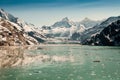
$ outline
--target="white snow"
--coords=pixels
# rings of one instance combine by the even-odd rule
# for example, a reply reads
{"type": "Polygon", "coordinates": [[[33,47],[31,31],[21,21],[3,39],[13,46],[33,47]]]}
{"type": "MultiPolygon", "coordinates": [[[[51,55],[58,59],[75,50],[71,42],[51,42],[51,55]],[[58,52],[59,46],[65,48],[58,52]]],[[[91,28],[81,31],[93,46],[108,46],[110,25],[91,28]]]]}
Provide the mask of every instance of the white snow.
{"type": "Polygon", "coordinates": [[[1,9],[0,10],[0,14],[1,12],[3,17],[4,15],[5,19],[9,19],[8,16],[9,14],[4,11],[1,9]]]}
{"type": "Polygon", "coordinates": [[[17,23],[23,28],[25,32],[29,32],[34,30],[35,32],[34,27],[36,27],[30,24],[27,24],[27,23],[20,19],[17,19],[17,23]]]}
{"type": "Polygon", "coordinates": [[[19,30],[22,31],[22,28],[17,24],[10,21],[7,21],[10,23],[14,26],[19,30]]]}
{"type": "Polygon", "coordinates": [[[108,39],[109,39],[110,42],[114,41],[110,39],[109,34],[106,36],[104,36],[108,39]]]}
{"type": "Polygon", "coordinates": [[[45,34],[52,34],[53,36],[57,34],[60,34],[56,37],[66,37],[70,38],[71,37],[73,33],[78,32],[76,33],[80,33],[84,31],[85,31],[85,29],[84,25],[76,23],[76,22],[71,21],[66,17],[67,18],[63,18],[62,20],[55,23],[55,28],[53,25],[49,27],[51,27],[51,29],[44,29],[41,31],[45,34]],[[68,26],[71,25],[71,27],[68,26]],[[66,25],[66,23],[67,23],[67,24],[66,25]]]}
{"type": "Polygon", "coordinates": [[[68,29],[70,28],[60,27],[62,28],[57,27],[57,28],[52,29],[52,33],[54,34],[59,33],[63,33],[70,30],[68,29]]]}

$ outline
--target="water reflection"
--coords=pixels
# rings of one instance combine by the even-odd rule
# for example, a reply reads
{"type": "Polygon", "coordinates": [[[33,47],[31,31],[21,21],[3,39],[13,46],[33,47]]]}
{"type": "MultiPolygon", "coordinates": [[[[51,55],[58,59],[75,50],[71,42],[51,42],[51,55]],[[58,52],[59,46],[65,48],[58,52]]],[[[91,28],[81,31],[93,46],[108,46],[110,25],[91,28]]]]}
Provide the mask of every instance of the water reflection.
{"type": "Polygon", "coordinates": [[[24,58],[23,53],[24,52],[21,48],[17,47],[0,47],[0,67],[10,67],[18,65],[21,65],[24,58]]]}
{"type": "Polygon", "coordinates": [[[0,58],[1,61],[0,61],[2,65],[6,63],[7,61],[9,64],[9,66],[7,65],[1,67],[5,67],[17,66],[21,65],[20,67],[4,68],[0,68],[0,80],[120,80],[120,68],[119,70],[120,64],[120,57],[119,59],[120,53],[120,47],[117,49],[113,47],[112,48],[114,49],[103,47],[98,47],[90,46],[92,47],[86,46],[69,46],[65,45],[67,46],[35,46],[15,47],[4,47],[0,48],[1,57],[0,58]],[[25,66],[28,65],[30,66],[25,66]]]}
{"type": "Polygon", "coordinates": [[[67,56],[65,55],[51,55],[39,52],[38,54],[35,54],[35,52],[32,52],[32,55],[30,52],[31,50],[35,51],[36,50],[46,49],[38,46],[23,46],[25,47],[21,46],[23,47],[0,47],[0,68],[12,67],[17,66],[22,66],[29,65],[33,63],[36,63],[37,65],[43,63],[50,62],[48,63],[63,62],[67,61],[74,62],[74,56],[72,55],[67,56]]]}

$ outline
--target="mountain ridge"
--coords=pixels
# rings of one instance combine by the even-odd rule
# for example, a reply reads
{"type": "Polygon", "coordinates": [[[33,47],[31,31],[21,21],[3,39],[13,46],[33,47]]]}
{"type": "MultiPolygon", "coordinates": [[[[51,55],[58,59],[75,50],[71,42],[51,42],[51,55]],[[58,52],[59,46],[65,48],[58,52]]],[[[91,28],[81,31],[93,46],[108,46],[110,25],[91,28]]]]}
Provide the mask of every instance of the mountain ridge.
{"type": "MultiPolygon", "coordinates": [[[[11,30],[11,29],[13,25],[14,29],[15,27],[17,31],[19,32],[17,33],[15,34],[20,34],[18,33],[20,32],[22,32],[21,35],[22,36],[24,37],[24,41],[22,39],[21,43],[18,45],[21,45],[23,41],[24,42],[25,41],[27,41],[27,44],[23,44],[24,45],[27,45],[38,44],[42,42],[40,41],[44,42],[45,36],[42,36],[42,35],[39,31],[35,30],[35,26],[32,25],[27,23],[20,19],[16,17],[15,17],[12,15],[8,13],[2,9],[0,9],[0,14],[1,22],[0,20],[1,24],[0,23],[1,27],[1,28],[4,28],[5,27],[8,29],[8,31],[11,30]],[[3,23],[6,25],[2,25],[2,21],[3,23]],[[34,34],[29,34],[31,32],[34,34]],[[11,25],[11,27],[9,26],[10,25],[11,25]],[[10,27],[8,27],[5,26],[8,26],[10,27]]],[[[11,38],[13,39],[13,43],[15,43],[15,42],[14,38],[16,37],[11,38]]],[[[12,37],[13,35],[14,30],[10,33],[12,33],[12,37]]],[[[1,36],[1,41],[3,38],[3,36],[1,36]]],[[[3,32],[5,31],[2,31],[2,29],[1,30],[1,32],[3,32]]],[[[9,32],[5,33],[8,34],[9,34],[9,32]]],[[[4,36],[7,38],[7,35],[4,36]]],[[[13,44],[11,45],[15,45],[17,44],[13,44]]],[[[8,42],[8,40],[5,41],[8,42]]],[[[19,35],[15,35],[17,36],[19,35]]]]}
{"type": "Polygon", "coordinates": [[[120,16],[116,16],[114,17],[110,17],[104,21],[100,24],[95,26],[92,28],[88,29],[81,34],[81,43],[83,44],[87,43],[85,42],[88,41],[92,38],[91,37],[98,35],[96,34],[100,34],[101,31],[112,23],[118,20],[120,20],[120,16]]]}
{"type": "Polygon", "coordinates": [[[98,35],[97,33],[94,37],[93,35],[90,40],[89,40],[85,43],[83,44],[90,45],[95,45],[108,46],[120,46],[120,20],[116,20],[118,21],[113,22],[102,30],[98,35]]]}
{"type": "MultiPolygon", "coordinates": [[[[29,24],[21,19],[12,15],[8,13],[2,9],[0,9],[0,45],[31,45],[43,43],[45,42],[46,43],[50,41],[53,41],[53,43],[59,41],[64,42],[75,41],[79,41],[79,43],[88,45],[93,43],[95,46],[97,43],[97,42],[102,43],[102,42],[97,41],[96,42],[96,38],[98,39],[99,36],[97,35],[102,35],[100,34],[104,33],[104,29],[110,29],[114,31],[113,26],[115,26],[114,24],[116,24],[116,26],[120,26],[119,25],[118,21],[119,19],[120,21],[120,16],[114,16],[110,17],[107,19],[103,21],[95,21],[88,18],[83,19],[82,21],[76,22],[69,20],[68,16],[60,20],[55,22],[53,25],[49,26],[47,26],[37,27],[32,24],[29,24]],[[108,28],[107,27],[111,26],[112,23],[112,27],[108,28]],[[89,42],[92,41],[92,43],[89,42]]],[[[100,37],[99,40],[103,41],[102,40],[100,37]]],[[[103,38],[106,36],[102,36],[103,38]]],[[[106,37],[108,38],[108,36],[106,37]]],[[[101,44],[103,45],[105,44],[101,44]]],[[[114,35],[113,36],[114,38],[114,35]]]]}

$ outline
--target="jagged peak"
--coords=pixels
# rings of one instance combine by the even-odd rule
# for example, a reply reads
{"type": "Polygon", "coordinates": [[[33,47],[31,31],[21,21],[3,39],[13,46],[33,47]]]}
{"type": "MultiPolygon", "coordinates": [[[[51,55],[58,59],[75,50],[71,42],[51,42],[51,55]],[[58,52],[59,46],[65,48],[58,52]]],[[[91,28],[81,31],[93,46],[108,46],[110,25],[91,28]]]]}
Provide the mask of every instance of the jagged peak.
{"type": "Polygon", "coordinates": [[[0,8],[0,13],[3,14],[9,14],[7,13],[6,13],[4,9],[0,8]]]}
{"type": "Polygon", "coordinates": [[[5,18],[3,19],[8,19],[8,13],[7,13],[2,9],[0,7],[0,17],[5,18]]]}
{"type": "Polygon", "coordinates": [[[66,17],[61,20],[63,21],[69,21],[68,17],[66,17]]]}
{"type": "Polygon", "coordinates": [[[111,23],[116,21],[119,20],[120,20],[120,16],[112,16],[102,22],[101,25],[107,25],[111,24],[111,23]]]}
{"type": "Polygon", "coordinates": [[[93,21],[87,17],[86,17],[81,21],[93,21]]]}
{"type": "Polygon", "coordinates": [[[4,19],[8,20],[12,22],[15,22],[16,23],[18,18],[13,16],[13,15],[5,11],[4,9],[0,8],[0,17],[4,19]]]}
{"type": "Polygon", "coordinates": [[[112,16],[108,18],[108,20],[111,19],[116,18],[120,18],[120,16],[112,16]]]}
{"type": "Polygon", "coordinates": [[[0,8],[0,12],[4,12],[4,9],[0,8]]]}
{"type": "Polygon", "coordinates": [[[4,15],[7,14],[4,10],[5,9],[0,8],[0,14],[4,15]]]}

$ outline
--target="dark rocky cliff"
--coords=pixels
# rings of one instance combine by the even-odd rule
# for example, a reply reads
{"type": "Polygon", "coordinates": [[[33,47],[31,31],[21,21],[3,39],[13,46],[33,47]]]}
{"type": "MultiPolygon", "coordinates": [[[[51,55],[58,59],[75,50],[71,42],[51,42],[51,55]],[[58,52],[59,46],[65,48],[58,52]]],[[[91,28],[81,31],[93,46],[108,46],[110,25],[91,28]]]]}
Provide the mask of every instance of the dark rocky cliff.
{"type": "Polygon", "coordinates": [[[91,39],[86,41],[84,44],[91,45],[97,45],[110,46],[120,46],[120,20],[118,20],[114,22],[109,25],[100,32],[101,33],[96,35],[92,37],[91,38],[91,39]]]}

